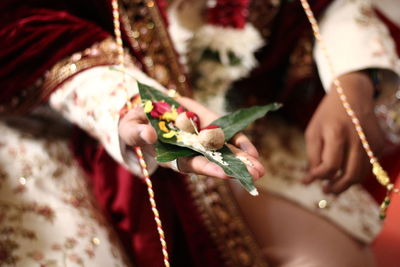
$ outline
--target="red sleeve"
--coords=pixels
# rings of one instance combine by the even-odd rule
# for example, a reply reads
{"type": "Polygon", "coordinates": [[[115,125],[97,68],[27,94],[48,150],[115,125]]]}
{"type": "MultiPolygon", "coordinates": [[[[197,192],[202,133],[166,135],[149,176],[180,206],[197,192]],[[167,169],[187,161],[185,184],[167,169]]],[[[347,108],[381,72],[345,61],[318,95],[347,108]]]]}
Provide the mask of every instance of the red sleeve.
{"type": "Polygon", "coordinates": [[[9,103],[15,94],[32,84],[57,62],[75,52],[80,51],[90,46],[94,43],[102,40],[109,36],[107,32],[95,24],[86,20],[76,17],[66,10],[36,7],[30,7],[26,4],[17,4],[21,1],[13,1],[1,0],[0,7],[1,14],[5,14],[0,20],[0,103],[9,103]]]}

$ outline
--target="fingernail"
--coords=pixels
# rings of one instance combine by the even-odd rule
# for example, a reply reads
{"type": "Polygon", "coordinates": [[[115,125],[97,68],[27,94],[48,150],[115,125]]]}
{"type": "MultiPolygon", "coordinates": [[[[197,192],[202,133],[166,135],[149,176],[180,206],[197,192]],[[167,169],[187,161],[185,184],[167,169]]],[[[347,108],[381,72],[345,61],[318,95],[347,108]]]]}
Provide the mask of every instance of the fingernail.
{"type": "Polygon", "coordinates": [[[141,133],[144,131],[147,126],[148,125],[141,124],[137,126],[138,131],[141,133]]]}
{"type": "Polygon", "coordinates": [[[149,141],[147,137],[146,131],[145,130],[147,126],[145,125],[139,125],[138,128],[140,138],[146,143],[149,143],[149,141]]]}
{"type": "Polygon", "coordinates": [[[218,177],[222,177],[226,176],[226,175],[222,168],[218,166],[216,166],[214,170],[215,170],[215,172],[218,177]]]}
{"type": "Polygon", "coordinates": [[[247,152],[248,152],[248,148],[247,145],[246,145],[242,143],[241,142],[239,146],[242,151],[247,152]]]}

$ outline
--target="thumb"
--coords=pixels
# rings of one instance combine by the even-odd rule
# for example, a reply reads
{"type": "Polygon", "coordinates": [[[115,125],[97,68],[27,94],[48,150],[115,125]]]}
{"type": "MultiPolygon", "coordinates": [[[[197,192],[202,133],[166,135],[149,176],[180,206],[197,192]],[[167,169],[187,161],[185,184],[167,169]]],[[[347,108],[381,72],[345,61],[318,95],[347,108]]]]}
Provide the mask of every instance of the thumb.
{"type": "Polygon", "coordinates": [[[122,118],[119,124],[119,133],[120,137],[125,144],[132,146],[141,146],[155,143],[157,139],[157,135],[154,128],[149,125],[148,124],[145,114],[141,108],[136,108],[129,111],[124,118],[122,118]]]}
{"type": "Polygon", "coordinates": [[[128,145],[133,146],[142,146],[155,143],[157,139],[157,135],[154,129],[150,125],[144,124],[138,124],[131,121],[132,122],[125,123],[121,123],[119,128],[120,130],[119,134],[123,142],[128,145]]]}

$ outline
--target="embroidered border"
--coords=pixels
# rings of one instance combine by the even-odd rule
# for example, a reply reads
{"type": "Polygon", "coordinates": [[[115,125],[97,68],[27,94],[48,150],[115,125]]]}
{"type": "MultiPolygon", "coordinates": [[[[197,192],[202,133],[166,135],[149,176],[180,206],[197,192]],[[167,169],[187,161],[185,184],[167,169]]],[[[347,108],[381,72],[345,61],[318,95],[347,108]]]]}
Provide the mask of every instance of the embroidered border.
{"type": "Polygon", "coordinates": [[[44,77],[39,79],[35,84],[21,91],[18,95],[14,96],[11,102],[6,104],[0,105],[0,113],[6,112],[9,114],[22,114],[27,112],[34,105],[40,102],[44,99],[58,86],[67,79],[80,72],[91,67],[105,65],[112,65],[116,63],[117,55],[117,48],[112,38],[107,38],[104,41],[97,43],[81,52],[78,52],[62,60],[56,64],[49,70],[45,73],[44,77]]]}
{"type": "Polygon", "coordinates": [[[192,175],[187,180],[189,184],[189,188],[206,226],[217,245],[225,261],[227,266],[267,267],[267,263],[261,256],[261,252],[252,235],[243,221],[232,193],[224,181],[209,177],[192,175]]]}
{"type": "Polygon", "coordinates": [[[169,89],[176,89],[182,95],[188,96],[192,94],[188,84],[187,79],[182,67],[179,62],[178,57],[176,53],[159,9],[154,0],[122,0],[122,21],[123,28],[128,37],[132,49],[142,55],[145,71],[148,75],[156,80],[169,89]]]}

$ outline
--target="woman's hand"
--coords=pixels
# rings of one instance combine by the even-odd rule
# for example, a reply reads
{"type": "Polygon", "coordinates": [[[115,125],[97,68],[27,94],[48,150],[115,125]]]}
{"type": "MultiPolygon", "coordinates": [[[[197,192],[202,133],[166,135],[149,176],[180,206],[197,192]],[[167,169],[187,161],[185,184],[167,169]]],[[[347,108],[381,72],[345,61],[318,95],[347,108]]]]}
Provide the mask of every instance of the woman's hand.
{"type": "MultiPolygon", "coordinates": [[[[335,88],[332,88],[322,101],[313,116],[306,130],[306,138],[307,154],[309,162],[309,170],[303,182],[307,184],[319,179],[328,181],[323,188],[326,193],[333,193],[338,194],[344,191],[353,184],[360,182],[371,170],[369,160],[362,146],[353,124],[343,107],[335,88]]],[[[369,77],[366,74],[357,72],[344,75],[339,77],[349,102],[361,123],[373,151],[378,155],[382,152],[385,146],[385,138],[379,126],[373,111],[374,106],[373,93],[374,89],[369,77]]]]}
{"type": "MultiPolygon", "coordinates": [[[[141,107],[136,107],[128,112],[121,120],[119,126],[119,130],[122,141],[131,146],[140,146],[152,155],[155,155],[154,149],[152,145],[157,141],[157,135],[153,127],[149,126],[145,113],[141,107]]],[[[196,156],[192,157],[184,157],[178,159],[178,166],[180,171],[184,173],[193,173],[220,178],[229,178],[217,164],[211,162],[202,156],[196,156]]],[[[231,141],[232,144],[231,149],[237,155],[245,157],[250,160],[253,166],[247,166],[250,173],[256,180],[264,175],[264,168],[258,160],[258,152],[254,146],[244,134],[237,134],[231,141]]],[[[201,127],[206,126],[219,117],[205,107],[191,99],[182,97],[175,100],[185,107],[194,112],[200,117],[201,127]]],[[[170,163],[161,163],[162,167],[171,167],[170,163]]]]}

